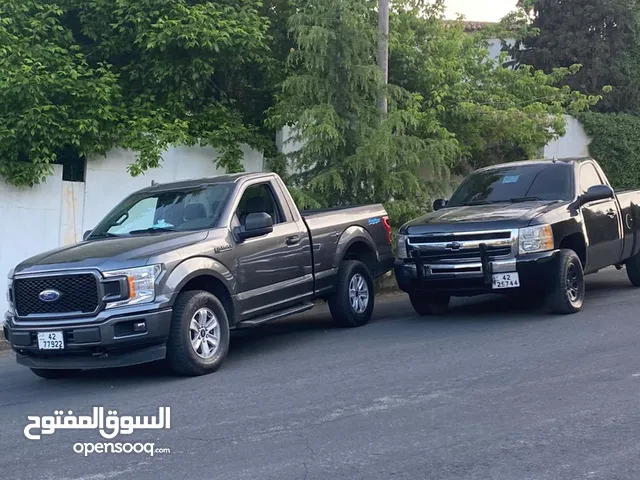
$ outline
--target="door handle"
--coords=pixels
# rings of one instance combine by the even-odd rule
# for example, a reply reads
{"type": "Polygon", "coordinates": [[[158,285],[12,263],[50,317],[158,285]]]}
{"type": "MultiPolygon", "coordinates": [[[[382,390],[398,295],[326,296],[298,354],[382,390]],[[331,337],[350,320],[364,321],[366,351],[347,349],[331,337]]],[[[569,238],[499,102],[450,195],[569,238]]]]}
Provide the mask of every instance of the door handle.
{"type": "Polygon", "coordinates": [[[286,244],[289,245],[295,245],[300,243],[300,236],[298,235],[293,235],[286,238],[286,244]]]}
{"type": "Polygon", "coordinates": [[[614,209],[609,209],[606,214],[611,218],[615,218],[617,215],[614,209]]]}

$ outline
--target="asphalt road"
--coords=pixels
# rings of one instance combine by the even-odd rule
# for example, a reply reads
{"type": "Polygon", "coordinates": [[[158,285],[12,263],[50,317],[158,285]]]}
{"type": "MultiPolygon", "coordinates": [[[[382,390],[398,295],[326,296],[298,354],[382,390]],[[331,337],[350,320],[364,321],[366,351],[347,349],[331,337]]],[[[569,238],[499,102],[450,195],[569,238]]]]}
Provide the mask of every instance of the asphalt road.
{"type": "Polygon", "coordinates": [[[234,336],[228,361],[218,373],[204,377],[183,379],[164,374],[160,365],[84,374],[72,380],[46,381],[17,366],[9,352],[0,353],[0,479],[200,479],[258,480],[267,479],[502,479],[506,480],[639,479],[640,470],[640,290],[631,288],[624,272],[609,270],[589,278],[586,307],[580,314],[564,317],[546,315],[544,311],[489,297],[457,302],[448,316],[429,320],[414,316],[405,296],[379,297],[374,322],[356,330],[332,329],[325,310],[234,336]],[[51,415],[57,408],[89,415],[94,405],[117,410],[120,415],[154,415],[160,406],[171,406],[171,428],[117,437],[114,442],[154,442],[156,448],[171,448],[170,454],[77,454],[72,451],[75,442],[105,442],[96,431],[68,430],[28,441],[23,434],[28,415],[51,415]]]}

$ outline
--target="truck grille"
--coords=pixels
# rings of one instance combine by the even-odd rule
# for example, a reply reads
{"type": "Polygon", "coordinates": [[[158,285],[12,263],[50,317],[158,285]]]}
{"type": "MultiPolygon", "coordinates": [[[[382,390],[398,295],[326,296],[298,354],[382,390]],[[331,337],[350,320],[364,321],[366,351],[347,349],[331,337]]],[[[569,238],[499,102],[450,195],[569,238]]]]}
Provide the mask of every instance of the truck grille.
{"type": "MultiPolygon", "coordinates": [[[[427,260],[448,260],[471,259],[476,259],[481,257],[481,253],[480,248],[470,248],[459,252],[451,251],[442,252],[432,251],[420,252],[420,258],[427,260]]],[[[497,247],[487,246],[487,253],[490,258],[497,257],[507,256],[511,254],[511,247],[497,247]]]]}
{"type": "Polygon", "coordinates": [[[408,244],[412,257],[428,261],[450,261],[479,260],[481,256],[481,243],[486,246],[487,253],[490,258],[506,257],[512,255],[512,241],[513,235],[511,231],[500,231],[496,232],[464,232],[452,234],[435,234],[410,236],[408,244]]]}
{"type": "Polygon", "coordinates": [[[16,308],[18,316],[25,316],[35,314],[91,313],[97,310],[99,303],[97,278],[91,274],[76,274],[72,275],[48,276],[34,278],[14,279],[13,286],[16,308]],[[39,297],[45,290],[54,290],[59,293],[59,298],[54,301],[44,301],[39,297]]]}

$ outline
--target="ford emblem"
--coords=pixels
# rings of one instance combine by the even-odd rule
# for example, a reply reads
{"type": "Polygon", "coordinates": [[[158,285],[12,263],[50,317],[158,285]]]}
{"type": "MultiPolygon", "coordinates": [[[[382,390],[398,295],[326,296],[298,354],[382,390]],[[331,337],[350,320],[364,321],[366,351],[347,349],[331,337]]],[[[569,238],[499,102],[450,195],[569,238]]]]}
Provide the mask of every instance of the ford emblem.
{"type": "Polygon", "coordinates": [[[52,289],[48,289],[39,293],[39,297],[43,302],[47,302],[49,303],[57,301],[61,296],[61,294],[59,291],[52,289]]]}

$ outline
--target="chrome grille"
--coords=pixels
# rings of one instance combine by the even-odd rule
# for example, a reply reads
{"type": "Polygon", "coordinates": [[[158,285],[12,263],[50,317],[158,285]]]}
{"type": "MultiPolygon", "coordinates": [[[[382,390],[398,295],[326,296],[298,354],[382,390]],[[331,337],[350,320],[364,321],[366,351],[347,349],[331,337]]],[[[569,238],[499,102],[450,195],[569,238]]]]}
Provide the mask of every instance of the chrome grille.
{"type": "Polygon", "coordinates": [[[500,231],[441,233],[414,235],[410,235],[408,239],[409,256],[429,262],[451,262],[480,261],[481,255],[481,245],[484,244],[489,258],[503,258],[515,255],[515,244],[518,232],[509,230],[500,231]]]}

